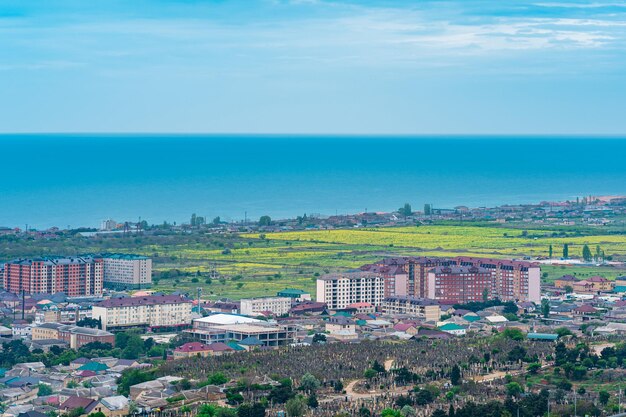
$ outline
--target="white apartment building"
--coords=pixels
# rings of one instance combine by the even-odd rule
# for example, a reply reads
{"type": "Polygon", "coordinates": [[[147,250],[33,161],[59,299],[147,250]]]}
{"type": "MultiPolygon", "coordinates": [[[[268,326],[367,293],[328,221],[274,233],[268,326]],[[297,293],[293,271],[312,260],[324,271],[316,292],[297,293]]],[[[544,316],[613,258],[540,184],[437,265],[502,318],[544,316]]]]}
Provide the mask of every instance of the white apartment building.
{"type": "Polygon", "coordinates": [[[258,298],[241,299],[241,303],[240,310],[241,314],[251,316],[257,316],[264,312],[270,311],[277,316],[283,315],[288,313],[291,307],[292,299],[288,297],[260,297],[258,298]]]}
{"type": "Polygon", "coordinates": [[[104,268],[104,287],[121,290],[148,288],[152,285],[152,261],[149,257],[127,254],[106,254],[102,256],[104,268]]]}
{"type": "Polygon", "coordinates": [[[341,309],[346,307],[351,304],[364,302],[369,303],[375,306],[380,306],[384,298],[384,278],[382,275],[369,272],[350,272],[348,273],[328,274],[317,279],[317,301],[326,303],[329,309],[341,309]]]}
{"type": "Polygon", "coordinates": [[[132,327],[145,327],[154,329],[163,328],[180,328],[189,326],[191,322],[192,302],[176,295],[160,295],[155,296],[116,298],[106,300],[92,307],[92,318],[102,320],[102,330],[127,328],[132,327]]]}

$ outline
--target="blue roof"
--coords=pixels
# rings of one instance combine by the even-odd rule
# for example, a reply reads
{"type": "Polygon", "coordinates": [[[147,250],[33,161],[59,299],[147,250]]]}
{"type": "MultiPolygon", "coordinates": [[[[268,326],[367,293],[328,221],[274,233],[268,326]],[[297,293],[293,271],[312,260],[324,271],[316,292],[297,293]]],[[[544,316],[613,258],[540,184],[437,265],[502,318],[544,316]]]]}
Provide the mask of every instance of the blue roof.
{"type": "Polygon", "coordinates": [[[235,342],[233,341],[230,342],[229,342],[226,344],[234,350],[237,351],[243,351],[247,350],[235,342]]]}
{"type": "Polygon", "coordinates": [[[258,339],[259,338],[253,337],[251,336],[244,339],[237,343],[240,345],[255,346],[262,346],[265,344],[258,339]]]}
{"type": "Polygon", "coordinates": [[[626,292],[626,286],[615,286],[614,288],[614,292],[626,292]]]}
{"type": "Polygon", "coordinates": [[[543,340],[555,340],[559,339],[557,334],[539,333],[528,333],[527,336],[528,339],[543,340]]]}

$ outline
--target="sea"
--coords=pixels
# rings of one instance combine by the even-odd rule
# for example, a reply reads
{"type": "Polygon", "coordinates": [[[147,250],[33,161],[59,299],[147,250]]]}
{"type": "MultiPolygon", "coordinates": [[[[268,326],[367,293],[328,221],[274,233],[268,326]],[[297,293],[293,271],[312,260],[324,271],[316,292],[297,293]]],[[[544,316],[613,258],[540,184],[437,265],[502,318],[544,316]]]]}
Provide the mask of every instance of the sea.
{"type": "Polygon", "coordinates": [[[461,205],[472,207],[573,200],[578,196],[626,195],[626,138],[590,137],[530,137],[482,136],[460,137],[437,136],[425,137],[258,135],[80,135],[49,134],[45,135],[0,135],[0,226],[25,228],[72,227],[98,227],[102,220],[131,221],[145,220],[151,224],[188,222],[193,212],[210,220],[218,216],[225,221],[254,220],[265,214],[275,219],[316,214],[325,215],[394,210],[408,202],[418,211],[427,203],[437,208],[450,208],[461,205]]]}

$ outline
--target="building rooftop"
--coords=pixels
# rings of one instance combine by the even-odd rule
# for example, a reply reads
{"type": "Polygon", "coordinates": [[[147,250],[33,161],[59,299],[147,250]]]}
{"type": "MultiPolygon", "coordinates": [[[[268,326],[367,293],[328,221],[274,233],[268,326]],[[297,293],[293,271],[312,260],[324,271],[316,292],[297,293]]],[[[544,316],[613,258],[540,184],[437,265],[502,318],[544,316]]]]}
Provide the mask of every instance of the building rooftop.
{"type": "Polygon", "coordinates": [[[95,305],[95,307],[103,307],[107,308],[139,306],[147,305],[174,304],[193,303],[189,300],[177,295],[151,295],[153,296],[138,297],[112,298],[101,302],[95,305]]]}

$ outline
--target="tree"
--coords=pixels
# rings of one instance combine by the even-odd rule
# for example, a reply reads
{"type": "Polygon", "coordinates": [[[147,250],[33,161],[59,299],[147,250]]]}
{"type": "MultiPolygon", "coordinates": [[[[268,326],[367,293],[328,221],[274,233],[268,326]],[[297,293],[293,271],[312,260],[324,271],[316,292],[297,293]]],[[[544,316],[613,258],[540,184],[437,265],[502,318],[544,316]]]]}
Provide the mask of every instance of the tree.
{"type": "Polygon", "coordinates": [[[448,414],[444,411],[441,409],[436,409],[431,415],[431,417],[448,417],[448,414]]]}
{"type": "Polygon", "coordinates": [[[540,369],[541,369],[541,365],[538,363],[532,363],[528,365],[527,369],[530,374],[537,374],[540,369]]]}
{"type": "Polygon", "coordinates": [[[307,373],[302,376],[300,388],[301,389],[308,393],[308,394],[313,393],[320,387],[320,381],[313,375],[307,372],[307,373]]]}
{"type": "Polygon", "coordinates": [[[369,368],[364,371],[364,376],[366,379],[370,379],[374,378],[377,374],[377,372],[370,368],[369,368]]]}
{"type": "Polygon", "coordinates": [[[93,318],[87,317],[85,317],[77,322],[76,325],[80,327],[84,327],[95,328],[101,329],[102,325],[101,320],[93,318]]]}
{"type": "Polygon", "coordinates": [[[587,244],[583,245],[582,254],[583,259],[587,262],[590,262],[592,259],[592,254],[587,244]]]}
{"type": "Polygon", "coordinates": [[[569,285],[565,285],[567,286],[564,286],[564,291],[567,293],[565,294],[569,294],[573,293],[573,287],[569,285]]]}
{"type": "Polygon", "coordinates": [[[317,333],[313,336],[312,340],[312,344],[322,344],[326,343],[327,339],[325,335],[321,333],[317,333]]]}
{"type": "Polygon", "coordinates": [[[220,216],[218,216],[213,219],[212,224],[216,226],[220,224],[221,223],[221,219],[220,216]]]}
{"type": "Polygon", "coordinates": [[[307,404],[309,407],[314,409],[318,407],[319,406],[319,402],[315,393],[314,393],[310,395],[307,400],[307,404]]]}
{"type": "Polygon", "coordinates": [[[549,246],[549,258],[551,259],[553,255],[553,247],[551,243],[549,246]]]}
{"type": "Polygon", "coordinates": [[[489,293],[488,288],[485,287],[482,292],[482,298],[483,302],[487,302],[489,299],[489,293]]]}
{"type": "Polygon", "coordinates": [[[409,203],[405,203],[403,207],[399,208],[398,211],[401,215],[406,216],[404,217],[410,216],[413,214],[411,205],[409,203]]]}
{"type": "Polygon", "coordinates": [[[608,402],[610,398],[610,393],[605,390],[600,390],[598,396],[599,396],[599,400],[602,405],[606,405],[608,402]]]}
{"type": "Polygon", "coordinates": [[[550,314],[550,303],[548,299],[542,299],[541,304],[541,311],[544,318],[548,318],[550,314]]]}
{"type": "Polygon", "coordinates": [[[387,408],[381,411],[381,417],[402,417],[402,416],[399,411],[394,410],[390,408],[387,408]]]}
{"type": "Polygon", "coordinates": [[[405,405],[400,411],[401,415],[405,417],[412,417],[416,416],[416,412],[414,408],[409,405],[405,405]]]}
{"type": "Polygon", "coordinates": [[[271,220],[270,216],[264,215],[265,216],[261,216],[259,220],[259,226],[270,226],[271,224],[271,220]]]}
{"type": "Polygon", "coordinates": [[[564,259],[568,259],[569,257],[569,246],[566,242],[563,246],[563,257],[564,259]]]}
{"type": "Polygon", "coordinates": [[[450,375],[450,378],[452,385],[459,385],[461,381],[461,375],[459,366],[455,364],[452,368],[450,375]]]}
{"type": "Polygon", "coordinates": [[[39,397],[52,395],[53,391],[51,387],[49,385],[41,383],[39,383],[38,386],[38,392],[37,394],[39,397]]]}
{"type": "Polygon", "coordinates": [[[253,404],[247,403],[240,405],[237,411],[237,417],[265,417],[266,411],[266,407],[262,404],[257,402],[253,404]]]}
{"type": "Polygon", "coordinates": [[[522,393],[524,391],[523,390],[522,386],[518,383],[514,381],[511,382],[505,385],[507,395],[512,396],[516,396],[522,393]]]}
{"type": "Polygon", "coordinates": [[[303,396],[297,396],[287,401],[285,405],[285,409],[288,417],[301,417],[306,413],[307,409],[307,404],[303,396]]]}

